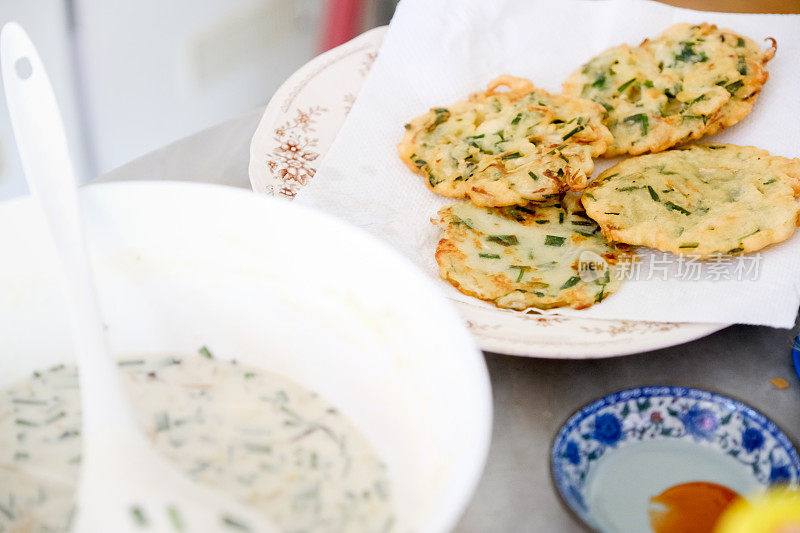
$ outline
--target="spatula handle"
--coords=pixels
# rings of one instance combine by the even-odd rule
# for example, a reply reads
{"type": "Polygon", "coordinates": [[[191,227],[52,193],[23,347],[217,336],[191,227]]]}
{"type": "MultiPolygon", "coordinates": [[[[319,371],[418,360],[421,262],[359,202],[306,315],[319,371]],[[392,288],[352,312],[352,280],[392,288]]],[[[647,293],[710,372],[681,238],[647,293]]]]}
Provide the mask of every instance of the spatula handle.
{"type": "Polygon", "coordinates": [[[83,405],[84,427],[93,427],[98,422],[133,423],[118,382],[116,365],[109,355],[89,263],[80,216],[76,181],[62,121],[50,81],[37,51],[24,29],[19,24],[11,22],[5,25],[0,33],[0,59],[8,109],[23,169],[32,194],[40,205],[66,276],[72,328],[80,371],[83,405]]]}

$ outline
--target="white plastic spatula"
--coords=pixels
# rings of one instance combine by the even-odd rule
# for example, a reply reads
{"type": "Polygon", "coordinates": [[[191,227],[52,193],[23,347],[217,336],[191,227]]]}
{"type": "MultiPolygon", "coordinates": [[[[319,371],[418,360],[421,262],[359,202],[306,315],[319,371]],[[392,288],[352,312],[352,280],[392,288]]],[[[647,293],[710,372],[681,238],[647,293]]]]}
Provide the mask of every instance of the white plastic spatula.
{"type": "Polygon", "coordinates": [[[49,79],[35,48],[24,30],[16,22],[4,25],[0,37],[0,58],[7,102],[22,164],[32,194],[40,204],[61,261],[67,282],[74,342],[80,373],[83,419],[83,459],[74,530],[81,533],[143,531],[188,532],[247,531],[268,532],[278,530],[258,513],[209,488],[200,487],[178,472],[152,449],[137,428],[120,385],[117,368],[109,353],[105,339],[82,230],[76,184],[62,122],[49,79]]]}

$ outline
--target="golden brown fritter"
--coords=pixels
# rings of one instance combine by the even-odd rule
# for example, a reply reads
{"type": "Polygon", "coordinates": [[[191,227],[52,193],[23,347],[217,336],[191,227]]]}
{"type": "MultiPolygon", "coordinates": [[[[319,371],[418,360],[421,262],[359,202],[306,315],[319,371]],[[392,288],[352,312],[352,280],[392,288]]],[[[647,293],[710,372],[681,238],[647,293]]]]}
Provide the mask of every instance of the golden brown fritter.
{"type": "Polygon", "coordinates": [[[795,199],[800,195],[800,159],[789,159],[771,155],[765,150],[728,144],[710,144],[693,146],[628,159],[603,172],[584,192],[582,202],[588,215],[599,223],[605,238],[629,244],[644,245],[678,254],[705,257],[714,255],[753,252],[787,239],[792,235],[797,224],[800,205],[795,199]]]}
{"type": "Polygon", "coordinates": [[[530,81],[510,76],[503,76],[491,82],[486,91],[472,94],[469,100],[434,109],[407,124],[404,137],[398,146],[399,155],[411,170],[425,177],[425,182],[432,191],[453,198],[469,197],[475,204],[488,206],[523,205],[533,201],[544,201],[568,190],[582,190],[593,170],[592,158],[603,153],[612,140],[610,132],[602,123],[602,106],[581,98],[551,94],[534,88],[530,81]]]}
{"type": "Polygon", "coordinates": [[[433,221],[442,229],[442,237],[437,246],[436,255],[440,276],[465,294],[488,301],[499,307],[518,310],[533,308],[544,309],[569,306],[581,310],[601,301],[616,290],[621,284],[625,268],[634,258],[626,246],[609,243],[600,233],[597,225],[580,211],[567,207],[567,201],[533,205],[493,208],[477,206],[467,201],[459,201],[439,211],[440,219],[433,221]]]}
{"type": "Polygon", "coordinates": [[[606,108],[605,123],[613,133],[614,141],[604,155],[608,157],[626,153],[634,155],[665,150],[682,142],[712,134],[741,120],[749,113],[768,76],[765,66],[777,51],[774,39],[770,48],[763,50],[752,40],[728,30],[722,30],[713,25],[680,23],[670,27],[656,39],[643,41],[637,48],[623,45],[606,50],[575,71],[564,84],[565,93],[591,99],[606,108]]]}

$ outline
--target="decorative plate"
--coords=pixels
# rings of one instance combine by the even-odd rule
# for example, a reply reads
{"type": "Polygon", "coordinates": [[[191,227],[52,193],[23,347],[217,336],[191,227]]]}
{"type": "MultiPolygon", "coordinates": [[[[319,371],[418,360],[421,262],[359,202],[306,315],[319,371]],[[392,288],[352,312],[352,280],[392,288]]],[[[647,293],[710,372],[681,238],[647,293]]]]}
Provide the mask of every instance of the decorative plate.
{"type": "Polygon", "coordinates": [[[647,512],[650,498],[676,485],[692,482],[707,482],[722,485],[744,496],[758,492],[773,484],[797,484],[800,480],[800,457],[789,439],[774,423],[758,412],[736,400],[710,392],[684,387],[644,387],[614,393],[583,408],[569,419],[556,436],[551,455],[552,474],[559,493],[570,509],[591,527],[600,530],[649,530],[647,512]],[[625,519],[625,524],[612,522],[625,519]]]}
{"type": "MultiPolygon", "coordinates": [[[[255,192],[290,200],[313,178],[322,156],[329,148],[356,98],[377,54],[388,27],[380,27],[369,31],[350,41],[313,59],[290,77],[278,90],[269,102],[251,143],[249,170],[251,184],[255,192]]],[[[482,350],[513,355],[575,359],[606,357],[636,353],[672,346],[699,338],[726,327],[730,324],[672,323],[620,320],[606,320],[524,314],[517,312],[485,308],[453,301],[482,350]]]]}

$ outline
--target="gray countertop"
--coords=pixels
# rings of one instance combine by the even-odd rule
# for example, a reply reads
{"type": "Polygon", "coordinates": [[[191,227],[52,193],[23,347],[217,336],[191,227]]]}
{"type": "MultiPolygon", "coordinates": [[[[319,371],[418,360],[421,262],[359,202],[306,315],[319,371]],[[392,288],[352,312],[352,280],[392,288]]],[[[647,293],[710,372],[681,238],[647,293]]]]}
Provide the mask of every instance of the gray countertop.
{"type": "MultiPolygon", "coordinates": [[[[693,342],[653,352],[609,359],[574,361],[520,358],[487,353],[486,358],[492,381],[495,413],[492,445],[484,474],[476,493],[456,530],[460,532],[561,532],[584,531],[562,506],[553,489],[549,468],[549,447],[558,427],[576,410],[595,399],[618,390],[645,385],[680,385],[706,389],[739,399],[753,406],[775,421],[795,443],[800,443],[800,383],[791,365],[791,347],[798,328],[797,323],[791,331],[765,327],[733,326],[693,342]],[[783,377],[791,386],[780,391],[769,380],[783,377]]],[[[263,110],[258,109],[153,152],[103,176],[100,180],[174,180],[207,182],[249,188],[248,167],[250,140],[263,110]]]]}

